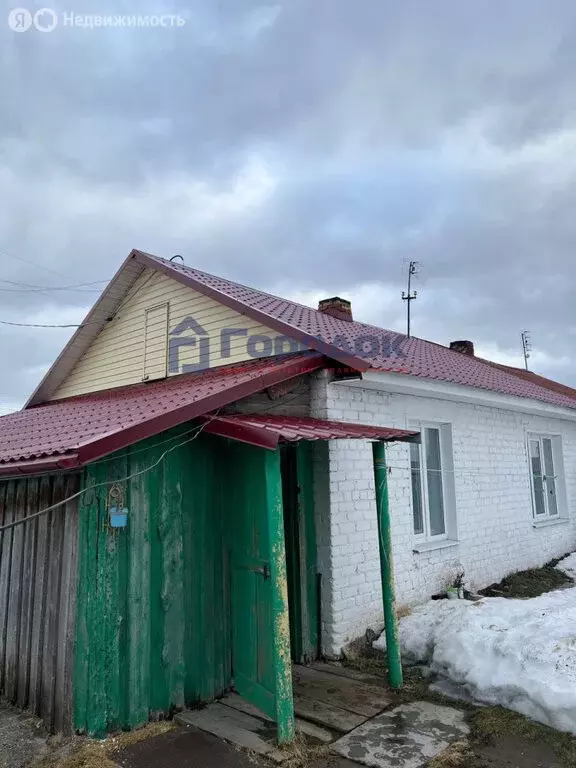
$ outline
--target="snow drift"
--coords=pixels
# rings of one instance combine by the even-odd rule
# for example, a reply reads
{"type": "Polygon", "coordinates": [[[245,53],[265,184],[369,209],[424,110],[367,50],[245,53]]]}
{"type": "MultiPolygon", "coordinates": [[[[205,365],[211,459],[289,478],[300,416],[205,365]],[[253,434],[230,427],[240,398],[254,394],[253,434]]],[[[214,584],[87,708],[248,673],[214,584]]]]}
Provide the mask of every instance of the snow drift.
{"type": "MultiPolygon", "coordinates": [[[[478,701],[506,707],[560,730],[576,733],[576,588],[555,591],[529,600],[498,598],[485,598],[479,602],[441,600],[429,602],[414,609],[413,613],[400,621],[400,640],[403,655],[408,662],[424,662],[438,675],[462,686],[466,693],[478,701]]],[[[576,577],[576,553],[561,561],[558,567],[576,577]]],[[[383,634],[373,645],[385,651],[385,638],[383,634]]]]}

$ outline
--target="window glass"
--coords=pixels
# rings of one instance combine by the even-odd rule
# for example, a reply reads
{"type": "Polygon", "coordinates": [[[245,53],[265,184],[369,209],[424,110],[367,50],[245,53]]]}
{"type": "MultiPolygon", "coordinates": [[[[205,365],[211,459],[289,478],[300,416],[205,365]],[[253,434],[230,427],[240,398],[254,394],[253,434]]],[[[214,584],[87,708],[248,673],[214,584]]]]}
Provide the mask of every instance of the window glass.
{"type": "Polygon", "coordinates": [[[411,474],[413,508],[414,530],[415,534],[419,535],[424,533],[424,525],[421,475],[420,448],[419,444],[410,443],[410,452],[411,474]]]}
{"type": "Polygon", "coordinates": [[[441,535],[445,533],[445,523],[443,489],[440,442],[440,430],[436,428],[425,428],[426,467],[428,498],[430,522],[430,536],[441,535]]]}
{"type": "Polygon", "coordinates": [[[552,440],[549,438],[543,438],[542,442],[544,459],[544,467],[545,481],[548,503],[548,512],[550,516],[554,516],[558,515],[558,508],[556,494],[556,483],[552,447],[552,440]]]}
{"type": "Polygon", "coordinates": [[[535,514],[538,516],[546,514],[546,510],[544,496],[544,487],[540,446],[540,440],[530,440],[530,458],[533,483],[535,514]]]}

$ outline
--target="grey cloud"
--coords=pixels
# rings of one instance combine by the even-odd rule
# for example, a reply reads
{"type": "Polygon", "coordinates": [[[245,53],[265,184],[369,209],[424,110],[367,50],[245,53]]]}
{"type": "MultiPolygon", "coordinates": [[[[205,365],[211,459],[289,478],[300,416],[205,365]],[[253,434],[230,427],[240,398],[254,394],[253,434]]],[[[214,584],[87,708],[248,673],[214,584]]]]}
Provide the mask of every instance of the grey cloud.
{"type": "MultiPolygon", "coordinates": [[[[551,361],[565,355],[565,335],[576,332],[572,296],[576,285],[574,203],[576,164],[572,160],[576,131],[574,96],[576,5],[559,0],[552,13],[542,0],[462,3],[455,0],[351,3],[341,0],[205,3],[186,9],[187,27],[168,30],[106,30],[58,29],[49,34],[0,32],[3,96],[0,107],[0,260],[3,279],[61,285],[109,277],[133,245],[168,256],[182,252],[189,263],[272,291],[289,284],[297,291],[354,292],[369,283],[381,287],[387,301],[359,308],[365,319],[401,329],[401,263],[415,258],[423,262],[414,317],[416,333],[444,342],[463,335],[510,352],[518,348],[519,331],[527,325],[551,361]],[[272,184],[259,201],[239,211],[201,214],[204,196],[226,199],[254,157],[265,167],[272,184]],[[36,270],[1,253],[22,255],[62,274],[36,270]]],[[[60,341],[38,330],[25,345],[19,332],[0,334],[0,353],[14,355],[13,373],[3,375],[0,394],[17,402],[34,383],[30,376],[56,355],[60,341]]],[[[25,319],[49,306],[45,295],[0,291],[0,319],[25,319]]],[[[107,9],[79,0],[72,9],[59,2],[59,12],[129,14],[182,11],[178,6],[125,0],[107,9]]],[[[55,296],[57,313],[82,312],[91,294],[70,292],[55,296]]],[[[562,374],[576,384],[576,364],[562,374]]]]}

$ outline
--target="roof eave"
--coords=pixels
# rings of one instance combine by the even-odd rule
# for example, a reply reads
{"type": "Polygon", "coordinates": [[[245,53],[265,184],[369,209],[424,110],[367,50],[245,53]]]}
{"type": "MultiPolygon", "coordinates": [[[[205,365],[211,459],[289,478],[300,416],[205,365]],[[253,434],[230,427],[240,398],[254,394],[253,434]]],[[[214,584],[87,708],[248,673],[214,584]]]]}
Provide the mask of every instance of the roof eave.
{"type": "MultiPolygon", "coordinates": [[[[341,383],[352,387],[359,386],[368,389],[373,389],[405,395],[413,395],[457,402],[473,404],[538,415],[544,415],[565,418],[572,421],[576,420],[576,400],[572,406],[568,399],[566,403],[555,402],[548,398],[539,398],[507,393],[502,391],[484,387],[462,384],[443,379],[416,376],[395,371],[378,371],[374,370],[363,376],[362,382],[350,381],[341,383]]],[[[338,387],[341,382],[333,382],[338,387]]]]}
{"type": "Polygon", "coordinates": [[[240,442],[270,450],[276,450],[279,442],[279,435],[261,427],[243,425],[231,423],[225,419],[205,417],[205,432],[240,442]]]}
{"type": "Polygon", "coordinates": [[[78,447],[78,456],[81,464],[86,464],[167,430],[224,407],[238,400],[277,384],[317,370],[325,365],[326,359],[321,354],[312,354],[306,360],[286,361],[285,365],[279,366],[274,370],[249,380],[199,401],[176,409],[130,427],[117,430],[78,447]]]}
{"type": "Polygon", "coordinates": [[[70,372],[78,360],[106,325],[109,318],[115,314],[136,281],[144,270],[143,265],[134,258],[140,251],[132,250],[113,277],[38,385],[25,404],[24,409],[43,403],[51,397],[70,372]],[[132,273],[126,274],[131,263],[138,264],[138,268],[134,269],[132,273]],[[127,278],[124,285],[120,285],[122,276],[127,278]],[[117,296],[115,294],[115,288],[119,288],[117,296]]]}
{"type": "Polygon", "coordinates": [[[345,422],[329,422],[332,424],[351,429],[351,434],[326,436],[326,422],[309,417],[299,417],[295,420],[299,423],[293,427],[289,427],[253,423],[253,419],[257,418],[259,414],[248,415],[236,414],[231,416],[217,416],[206,419],[205,431],[237,441],[268,449],[275,450],[280,442],[296,442],[313,440],[338,439],[357,439],[386,442],[420,442],[420,432],[413,430],[401,430],[393,428],[381,428],[381,434],[372,434],[377,428],[372,425],[362,425],[370,434],[358,434],[359,425],[355,423],[349,425],[345,422]],[[298,424],[306,427],[306,431],[298,430],[298,424]],[[319,430],[315,433],[314,426],[319,424],[319,430]]]}
{"type": "Polygon", "coordinates": [[[0,464],[0,476],[4,477],[30,475],[40,474],[48,472],[61,471],[77,469],[81,466],[78,455],[75,453],[60,456],[31,459],[15,462],[0,464]]]}

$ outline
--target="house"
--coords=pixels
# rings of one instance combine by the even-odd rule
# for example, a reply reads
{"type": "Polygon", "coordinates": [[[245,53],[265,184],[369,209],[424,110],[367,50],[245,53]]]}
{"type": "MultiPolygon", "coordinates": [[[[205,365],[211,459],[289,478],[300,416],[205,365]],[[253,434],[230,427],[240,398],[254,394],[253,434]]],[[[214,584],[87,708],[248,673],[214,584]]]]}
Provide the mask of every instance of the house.
{"type": "Polygon", "coordinates": [[[0,571],[0,692],[41,715],[51,729],[96,733],[135,726],[189,704],[214,698],[231,686],[278,721],[281,738],[288,740],[294,727],[289,662],[301,663],[321,655],[337,657],[346,643],[383,619],[383,587],[388,630],[392,632],[392,591],[387,566],[386,485],[388,492],[397,601],[418,602],[445,588],[455,569],[462,567],[471,586],[478,588],[520,568],[533,567],[575,547],[576,391],[545,378],[476,358],[471,342],[456,342],[449,348],[354,321],[350,303],[334,296],[314,310],[136,250],[132,252],[21,411],[0,419],[0,571]],[[383,444],[388,442],[387,469],[383,466],[383,444]]]}

